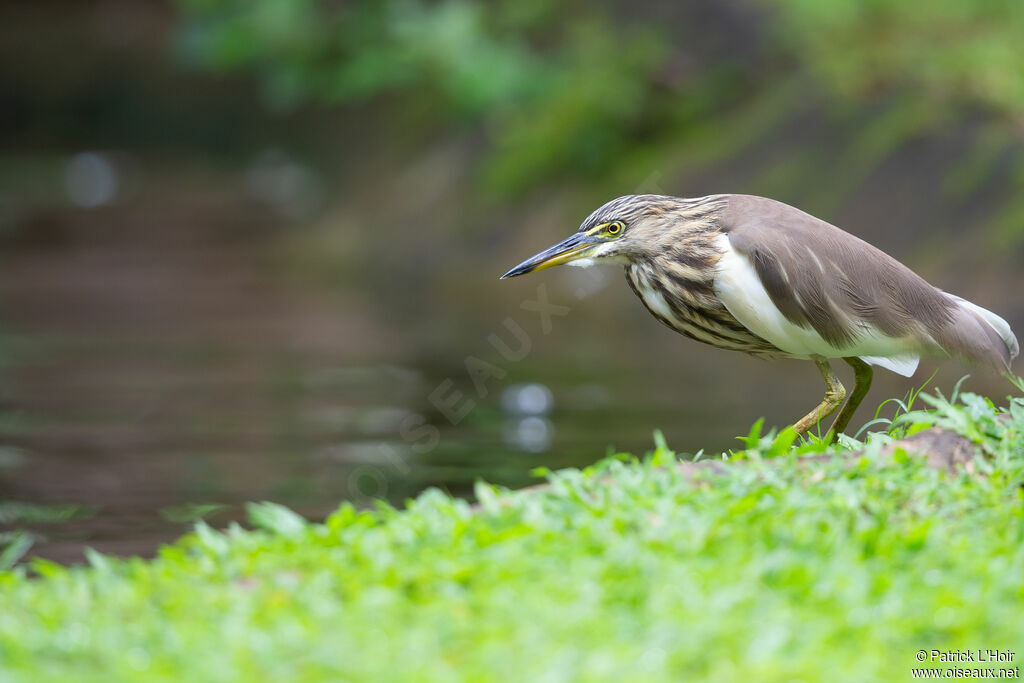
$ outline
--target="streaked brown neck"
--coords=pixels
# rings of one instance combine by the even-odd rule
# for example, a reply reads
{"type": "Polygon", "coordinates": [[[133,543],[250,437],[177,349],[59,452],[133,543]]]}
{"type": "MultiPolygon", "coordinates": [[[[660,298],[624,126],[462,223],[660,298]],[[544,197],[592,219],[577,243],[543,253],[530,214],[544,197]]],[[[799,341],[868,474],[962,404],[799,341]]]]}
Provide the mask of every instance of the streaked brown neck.
{"type": "Polygon", "coordinates": [[[697,198],[684,198],[666,197],[664,203],[649,213],[643,224],[637,227],[637,242],[646,246],[633,255],[633,261],[639,265],[644,264],[654,266],[667,272],[676,272],[689,281],[703,280],[713,276],[713,266],[720,254],[715,245],[715,239],[720,233],[719,220],[728,202],[728,195],[711,195],[697,198]]]}

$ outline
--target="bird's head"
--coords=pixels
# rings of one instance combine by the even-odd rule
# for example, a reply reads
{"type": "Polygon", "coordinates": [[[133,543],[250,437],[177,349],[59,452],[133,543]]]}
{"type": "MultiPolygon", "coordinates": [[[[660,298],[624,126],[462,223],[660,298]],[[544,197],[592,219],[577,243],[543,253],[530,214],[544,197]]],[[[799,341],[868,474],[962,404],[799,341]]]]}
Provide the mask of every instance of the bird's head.
{"type": "Polygon", "coordinates": [[[681,224],[681,213],[690,200],[660,195],[626,195],[610,201],[592,213],[570,237],[542,251],[503,274],[502,279],[518,276],[563,264],[586,266],[602,263],[628,264],[642,259],[661,247],[662,240],[670,238],[672,229],[681,224]]]}

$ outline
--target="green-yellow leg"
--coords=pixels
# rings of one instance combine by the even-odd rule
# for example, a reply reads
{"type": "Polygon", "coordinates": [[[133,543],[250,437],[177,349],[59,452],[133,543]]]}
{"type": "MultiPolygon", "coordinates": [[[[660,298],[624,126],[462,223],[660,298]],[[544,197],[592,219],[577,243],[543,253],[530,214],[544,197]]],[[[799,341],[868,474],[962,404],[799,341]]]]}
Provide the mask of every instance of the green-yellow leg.
{"type": "Polygon", "coordinates": [[[836,418],[830,430],[833,440],[837,438],[838,434],[842,433],[848,425],[852,417],[870,388],[873,377],[873,371],[870,365],[856,357],[843,358],[853,369],[855,374],[855,386],[847,402],[836,418]]]}
{"type": "Polygon", "coordinates": [[[802,436],[812,427],[823,419],[836,411],[845,399],[846,391],[834,372],[827,360],[816,360],[815,362],[826,384],[826,391],[823,401],[813,410],[793,425],[794,429],[802,436]]]}

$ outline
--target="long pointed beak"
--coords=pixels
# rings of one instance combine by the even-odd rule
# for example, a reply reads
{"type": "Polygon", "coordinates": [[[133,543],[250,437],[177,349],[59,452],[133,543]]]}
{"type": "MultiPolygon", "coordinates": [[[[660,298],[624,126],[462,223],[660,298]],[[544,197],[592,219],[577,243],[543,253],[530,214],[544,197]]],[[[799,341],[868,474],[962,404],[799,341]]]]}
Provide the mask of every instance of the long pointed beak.
{"type": "Polygon", "coordinates": [[[503,275],[500,279],[510,278],[545,269],[551,267],[567,263],[582,257],[591,247],[600,241],[584,233],[577,232],[561,242],[546,249],[516,266],[503,275]]]}

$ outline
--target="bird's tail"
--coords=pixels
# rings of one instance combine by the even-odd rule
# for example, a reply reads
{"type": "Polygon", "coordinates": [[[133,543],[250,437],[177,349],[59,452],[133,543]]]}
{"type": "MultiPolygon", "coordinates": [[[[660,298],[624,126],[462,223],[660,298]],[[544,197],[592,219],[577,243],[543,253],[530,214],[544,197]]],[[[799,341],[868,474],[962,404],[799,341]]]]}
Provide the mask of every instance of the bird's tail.
{"type": "Polygon", "coordinates": [[[943,328],[935,338],[936,342],[949,354],[969,363],[986,365],[999,372],[1009,371],[1011,360],[1019,354],[1018,342],[1007,321],[992,312],[955,295],[945,294],[958,305],[954,310],[952,323],[943,328]]]}

